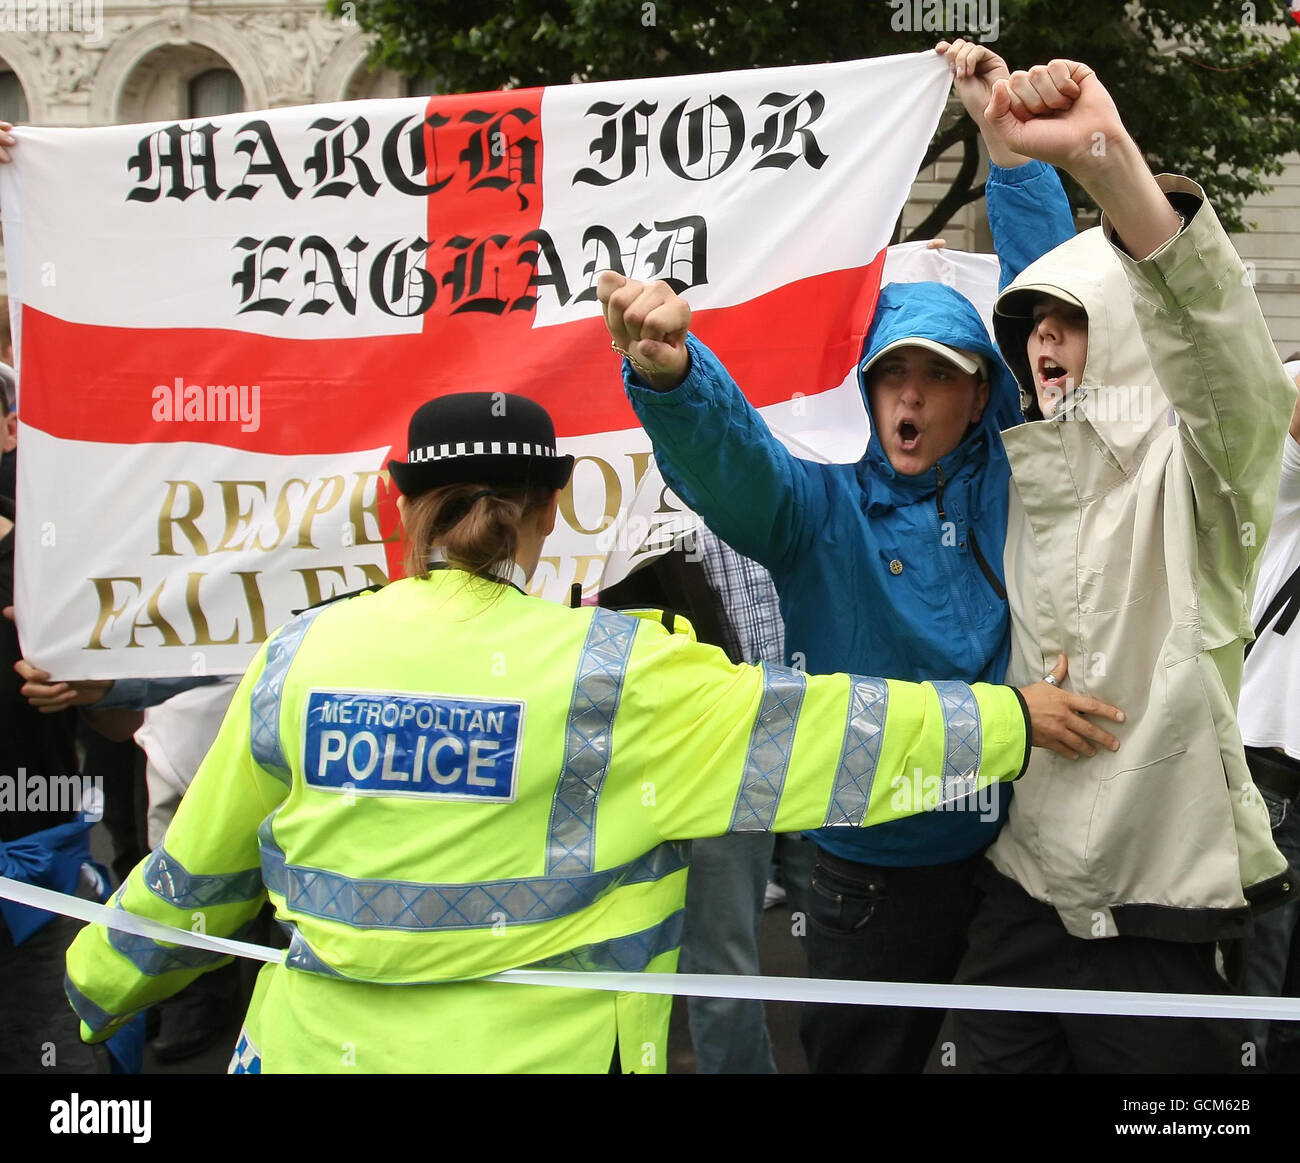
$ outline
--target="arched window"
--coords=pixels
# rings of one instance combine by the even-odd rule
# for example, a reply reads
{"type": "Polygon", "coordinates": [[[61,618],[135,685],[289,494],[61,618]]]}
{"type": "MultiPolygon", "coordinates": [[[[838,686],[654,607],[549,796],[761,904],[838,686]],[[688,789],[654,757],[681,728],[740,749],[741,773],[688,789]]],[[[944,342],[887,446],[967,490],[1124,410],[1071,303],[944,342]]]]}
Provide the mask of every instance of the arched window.
{"type": "Polygon", "coordinates": [[[0,71],[0,119],[15,124],[26,124],[29,120],[28,104],[21,84],[16,75],[10,70],[0,71]]]}
{"type": "Polygon", "coordinates": [[[238,77],[232,70],[224,68],[212,68],[199,73],[188,83],[188,118],[208,117],[244,111],[244,95],[242,85],[238,77]]]}

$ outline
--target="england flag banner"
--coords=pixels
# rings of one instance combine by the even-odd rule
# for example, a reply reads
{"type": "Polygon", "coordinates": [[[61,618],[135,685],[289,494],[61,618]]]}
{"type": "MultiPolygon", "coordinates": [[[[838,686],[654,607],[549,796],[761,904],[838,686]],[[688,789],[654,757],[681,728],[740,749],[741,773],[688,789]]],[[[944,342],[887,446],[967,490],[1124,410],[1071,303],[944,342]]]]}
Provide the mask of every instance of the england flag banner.
{"type": "Polygon", "coordinates": [[[601,271],[666,282],[691,302],[693,330],[718,353],[775,433],[801,457],[855,461],[868,436],[854,369],[879,289],[884,251],[949,93],[948,64],[929,52],[836,64],[437,97],[339,103],[134,126],[18,130],[13,164],[0,167],[0,195],[19,376],[16,605],[25,655],[60,679],[238,673],[267,635],[306,606],[398,576],[402,546],[386,461],[406,458],[406,421],[430,397],[467,390],[526,394],[554,416],[560,448],[578,459],[530,590],[554,601],[595,593],[696,522],[664,484],[624,392],[594,289],[601,271]]]}

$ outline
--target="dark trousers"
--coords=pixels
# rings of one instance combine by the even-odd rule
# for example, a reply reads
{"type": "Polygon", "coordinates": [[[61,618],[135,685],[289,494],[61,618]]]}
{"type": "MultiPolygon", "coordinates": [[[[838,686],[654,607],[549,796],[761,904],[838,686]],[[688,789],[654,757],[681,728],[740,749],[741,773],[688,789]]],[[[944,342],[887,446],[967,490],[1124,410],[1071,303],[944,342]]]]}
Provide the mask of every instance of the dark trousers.
{"type": "MultiPolygon", "coordinates": [[[[818,848],[809,895],[806,943],[811,975],[817,978],[942,983],[950,982],[965,952],[967,931],[977,900],[973,879],[983,857],[942,865],[908,868],[884,868],[844,860],[818,848]]],[[[804,1006],[800,1034],[811,1073],[920,1073],[943,1020],[943,1010],[810,1004],[804,1006]]]]}
{"type": "Polygon", "coordinates": [[[124,881],[129,873],[148,853],[146,820],[147,796],[145,785],[145,755],[132,739],[110,741],[82,721],[78,738],[84,750],[83,775],[104,789],[103,824],[112,842],[111,870],[117,883],[124,881]]]}
{"type": "MultiPolygon", "coordinates": [[[[1300,901],[1291,900],[1287,904],[1256,916],[1253,935],[1243,942],[1242,992],[1249,995],[1300,997],[1300,901]]],[[[1246,747],[1246,755],[1253,779],[1269,811],[1273,840],[1293,869],[1300,869],[1300,762],[1282,753],[1246,747]]],[[[1257,1039],[1266,1047],[1269,1067],[1273,1073],[1300,1073],[1300,1022],[1260,1020],[1251,1024],[1257,1039]]]]}
{"type": "MultiPolygon", "coordinates": [[[[1262,1050],[1253,1041],[1248,1022],[1225,1019],[1197,1019],[969,1011],[950,1011],[928,1069],[936,1073],[1229,1073],[1263,1071],[1262,1050]]],[[[979,879],[986,893],[970,931],[970,947],[956,979],[964,984],[1172,993],[1237,994],[1222,974],[1216,943],[1187,943],[1128,936],[1093,939],[1076,938],[1066,931],[1055,912],[986,864],[979,879]]],[[[1223,947],[1231,966],[1236,942],[1223,947]]]]}

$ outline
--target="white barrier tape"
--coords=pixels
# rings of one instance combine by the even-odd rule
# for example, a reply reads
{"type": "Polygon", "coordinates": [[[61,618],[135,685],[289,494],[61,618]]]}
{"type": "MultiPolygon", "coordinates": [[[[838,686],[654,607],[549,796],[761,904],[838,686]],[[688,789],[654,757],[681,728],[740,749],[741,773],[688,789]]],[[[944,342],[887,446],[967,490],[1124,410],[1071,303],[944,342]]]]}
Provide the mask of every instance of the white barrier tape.
{"type": "Polygon", "coordinates": [[[284,951],[232,939],[212,936],[174,927],[122,910],[0,876],[0,896],[36,908],[175,945],[181,945],[274,963],[283,961],[284,951]]]}
{"type": "MultiPolygon", "coordinates": [[[[1300,1020],[1300,999],[1191,994],[1169,994],[942,984],[868,982],[803,978],[663,973],[634,973],[513,970],[478,980],[517,984],[684,996],[723,997],[764,1001],[887,1005],[900,1007],[1132,1016],[1300,1020]]],[[[0,896],[24,904],[156,940],[274,963],[283,962],[284,950],[178,929],[125,911],[0,877],[0,896]]]]}
{"type": "Polygon", "coordinates": [[[848,981],[826,979],[689,974],[626,974],[515,970],[484,980],[660,994],[751,999],[765,1001],[879,1005],[924,1008],[1133,1016],[1300,1020],[1300,999],[1241,997],[1214,995],[1095,991],[1020,987],[848,981]]]}

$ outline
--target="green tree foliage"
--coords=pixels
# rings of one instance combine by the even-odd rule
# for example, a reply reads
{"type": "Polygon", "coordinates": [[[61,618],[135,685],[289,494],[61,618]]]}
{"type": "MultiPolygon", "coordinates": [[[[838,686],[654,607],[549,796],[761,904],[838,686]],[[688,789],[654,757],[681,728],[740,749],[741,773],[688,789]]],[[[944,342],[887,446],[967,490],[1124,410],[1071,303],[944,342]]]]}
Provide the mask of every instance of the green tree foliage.
{"type": "MultiPolygon", "coordinates": [[[[372,62],[413,76],[436,77],[443,92],[470,91],[843,60],[921,50],[960,33],[948,9],[997,11],[996,36],[985,39],[1015,69],[1060,56],[1085,61],[1099,72],[1154,169],[1188,174],[1205,185],[1228,229],[1245,229],[1240,210],[1249,195],[1269,189],[1265,176],[1281,172],[1283,156],[1300,148],[1300,30],[1287,15],[1285,0],[1173,0],[1167,3],[1092,0],[1087,4],[1063,4],[1058,0],[1010,0],[956,5],[929,0],[754,0],[728,5],[679,0],[329,0],[332,12],[354,19],[377,37],[372,62]]],[[[951,188],[910,238],[934,237],[960,207],[981,197],[976,128],[954,101],[927,152],[926,163],[960,143],[962,164],[951,188]]],[[[1092,210],[1084,194],[1066,183],[1076,208],[1092,210]]]]}

